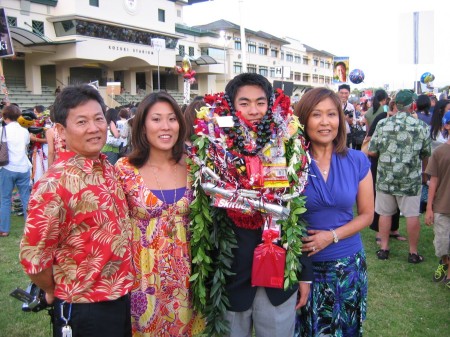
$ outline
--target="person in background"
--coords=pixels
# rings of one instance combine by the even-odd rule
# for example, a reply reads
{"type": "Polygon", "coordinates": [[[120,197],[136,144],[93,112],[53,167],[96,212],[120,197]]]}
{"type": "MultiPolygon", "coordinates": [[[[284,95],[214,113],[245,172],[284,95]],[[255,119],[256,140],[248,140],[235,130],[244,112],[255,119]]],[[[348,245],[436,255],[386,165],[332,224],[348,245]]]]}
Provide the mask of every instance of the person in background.
{"type": "Polygon", "coordinates": [[[189,205],[194,197],[188,181],[187,166],[184,154],[185,126],[183,115],[176,101],[167,92],[153,92],[145,97],[139,105],[132,127],[132,136],[133,152],[127,157],[120,158],[116,165],[119,175],[119,180],[126,194],[132,223],[134,262],[137,272],[131,295],[131,306],[132,328],[134,336],[170,336],[189,337],[202,330],[195,324],[200,322],[194,313],[189,288],[189,281],[191,270],[191,262],[189,246],[189,205]]]}
{"type": "Polygon", "coordinates": [[[190,146],[191,144],[191,137],[195,134],[194,127],[196,117],[197,113],[201,108],[202,107],[207,105],[205,103],[202,98],[202,100],[195,100],[188,105],[184,112],[184,116],[186,125],[186,133],[185,140],[187,145],[190,146]]]}
{"type": "Polygon", "coordinates": [[[431,144],[429,136],[429,127],[423,122],[411,116],[413,102],[417,98],[416,94],[409,90],[400,90],[396,95],[395,100],[398,110],[396,115],[379,122],[369,144],[369,155],[379,158],[378,162],[375,207],[376,212],[380,214],[379,225],[380,248],[377,252],[378,259],[385,260],[389,258],[389,234],[391,230],[392,216],[397,212],[397,206],[406,218],[409,244],[408,263],[420,263],[425,259],[418,252],[418,246],[420,231],[419,211],[420,207],[420,193],[422,181],[422,172],[426,165],[427,158],[431,153],[431,144]]]}
{"type": "Polygon", "coordinates": [[[450,139],[449,135],[450,129],[450,111],[445,113],[442,121],[444,132],[444,136],[447,140],[447,142],[437,147],[430,158],[427,167],[425,171],[430,177],[428,196],[428,202],[425,217],[425,223],[429,226],[434,226],[434,240],[435,254],[440,260],[437,268],[432,279],[436,282],[444,281],[446,288],[450,290],[450,193],[450,139]]]}
{"type": "MultiPolygon", "coordinates": [[[[388,106],[389,108],[387,113],[383,112],[376,116],[372,123],[365,140],[369,142],[374,133],[379,121],[381,120],[395,115],[398,111],[395,100],[390,100],[388,106]]],[[[408,240],[399,233],[400,211],[398,208],[397,211],[392,217],[392,222],[391,229],[389,237],[395,239],[399,241],[404,241],[408,240]]],[[[373,187],[374,195],[376,198],[376,181],[378,162],[378,157],[369,156],[369,160],[371,161],[371,169],[373,180],[373,187]]],[[[377,232],[376,239],[377,244],[380,244],[381,239],[378,233],[379,229],[378,222],[379,224],[379,214],[376,212],[374,212],[374,218],[372,223],[370,226],[371,229],[377,232]]]]}
{"type": "MultiPolygon", "coordinates": [[[[106,111],[106,115],[105,115],[108,126],[108,132],[115,138],[120,138],[120,133],[117,127],[117,122],[119,119],[119,113],[117,109],[111,108],[106,111]]],[[[103,148],[102,151],[107,157],[110,163],[113,165],[116,163],[119,158],[119,145],[117,146],[106,143],[103,148]]]]}
{"type": "Polygon", "coordinates": [[[23,208],[24,219],[27,220],[27,209],[30,193],[31,164],[27,155],[27,147],[30,142],[30,135],[28,131],[20,125],[17,121],[21,114],[20,109],[15,105],[8,105],[3,108],[2,112],[3,124],[0,131],[0,136],[4,131],[3,139],[8,143],[8,151],[9,163],[0,168],[0,187],[0,237],[5,237],[9,236],[11,221],[11,200],[14,187],[18,189],[23,208]]]}
{"type": "Polygon", "coordinates": [[[353,105],[348,101],[350,93],[350,86],[347,84],[341,84],[338,88],[338,95],[341,101],[342,107],[343,112],[346,117],[345,123],[346,127],[347,140],[346,141],[347,147],[351,147],[352,142],[351,131],[351,125],[355,125],[355,109],[353,105]],[[352,119],[349,123],[348,119],[352,119]]]}
{"type": "Polygon", "coordinates": [[[66,150],[65,141],[61,137],[54,123],[55,119],[54,114],[54,110],[53,105],[50,109],[50,119],[52,122],[52,126],[46,130],[46,136],[48,147],[48,167],[50,167],[58,158],[59,153],[66,150]]]}
{"type": "Polygon", "coordinates": [[[437,99],[435,95],[433,94],[429,94],[430,101],[431,103],[430,110],[430,114],[433,115],[435,104],[436,106],[437,100],[437,99]]]}
{"type": "Polygon", "coordinates": [[[387,112],[388,110],[387,102],[388,98],[388,95],[386,91],[382,89],[380,89],[376,91],[372,100],[372,107],[368,109],[368,110],[364,116],[365,118],[365,123],[367,128],[370,128],[370,126],[377,115],[383,112],[387,112]]]}
{"type": "Polygon", "coordinates": [[[122,108],[119,112],[119,119],[117,122],[117,128],[119,132],[121,140],[121,144],[119,148],[119,157],[123,157],[129,153],[128,148],[128,142],[129,126],[128,122],[129,114],[129,110],[126,108],[122,108]]]}
{"type": "Polygon", "coordinates": [[[30,153],[32,165],[32,173],[31,178],[33,183],[37,182],[47,169],[48,165],[47,157],[48,151],[44,151],[44,147],[47,142],[45,135],[45,128],[44,130],[46,116],[43,115],[45,108],[43,105],[35,105],[33,112],[35,114],[36,118],[33,126],[42,129],[42,131],[38,133],[30,133],[30,153]]]}
{"type": "Polygon", "coordinates": [[[419,95],[416,102],[416,106],[417,110],[416,112],[419,119],[423,121],[428,125],[430,125],[432,116],[430,112],[431,105],[431,101],[428,95],[422,94],[423,95],[419,95]]]}
{"type": "Polygon", "coordinates": [[[450,100],[439,100],[435,106],[434,112],[431,119],[430,131],[430,135],[432,140],[432,150],[436,149],[440,145],[446,142],[446,140],[442,133],[443,129],[442,120],[443,117],[446,112],[450,111],[450,100]]]}
{"type": "Polygon", "coordinates": [[[45,292],[47,302],[55,307],[52,319],[54,337],[64,337],[68,336],[63,330],[72,329],[72,336],[95,337],[111,336],[116,337],[130,337],[131,332],[129,292],[134,280],[134,269],[131,262],[131,229],[125,194],[119,184],[115,170],[101,150],[106,140],[107,127],[104,102],[98,91],[89,85],[65,87],[57,97],[54,104],[54,114],[57,130],[66,143],[67,151],[59,153],[58,158],[44,175],[34,186],[29,205],[28,216],[21,244],[19,257],[24,270],[35,284],[45,292]]]}
{"type": "Polygon", "coordinates": [[[362,324],[366,317],[367,295],[367,273],[365,253],[359,232],[372,222],[374,208],[370,162],[362,152],[346,148],[345,140],[346,136],[344,113],[342,107],[342,102],[336,94],[327,88],[315,88],[305,94],[296,107],[295,112],[305,129],[312,161],[305,191],[306,201],[304,219],[308,225],[302,251],[312,257],[314,276],[311,292],[306,306],[301,309],[297,331],[297,336],[362,336],[362,324]],[[358,215],[354,217],[353,208],[356,202],[358,215]]]}

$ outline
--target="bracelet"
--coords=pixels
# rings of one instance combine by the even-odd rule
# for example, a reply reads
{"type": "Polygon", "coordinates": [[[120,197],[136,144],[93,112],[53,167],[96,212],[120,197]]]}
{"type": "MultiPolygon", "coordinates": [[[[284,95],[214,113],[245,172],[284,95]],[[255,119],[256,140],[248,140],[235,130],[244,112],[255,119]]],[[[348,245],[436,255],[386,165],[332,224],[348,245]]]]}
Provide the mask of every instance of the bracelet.
{"type": "Polygon", "coordinates": [[[330,229],[330,230],[332,233],[333,237],[333,241],[334,243],[338,243],[339,242],[339,238],[337,234],[334,229],[330,229]]]}

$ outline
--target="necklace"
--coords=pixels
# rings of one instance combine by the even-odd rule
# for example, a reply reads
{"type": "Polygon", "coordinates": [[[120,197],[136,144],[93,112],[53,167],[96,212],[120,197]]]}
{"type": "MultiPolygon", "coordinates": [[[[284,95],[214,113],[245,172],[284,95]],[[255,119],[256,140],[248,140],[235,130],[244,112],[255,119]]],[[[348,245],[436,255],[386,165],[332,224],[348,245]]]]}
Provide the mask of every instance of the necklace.
{"type": "Polygon", "coordinates": [[[325,167],[325,169],[321,167],[319,161],[317,160],[313,160],[317,163],[316,164],[323,176],[327,176],[329,172],[330,167],[330,163],[326,169],[325,167]]]}
{"type": "MultiPolygon", "coordinates": [[[[176,221],[175,216],[177,212],[177,204],[176,206],[177,198],[177,190],[175,185],[173,203],[169,204],[167,202],[164,194],[160,184],[154,167],[152,167],[152,172],[161,194],[163,199],[163,206],[166,205],[167,207],[167,221],[169,225],[172,228],[167,228],[166,230],[166,234],[171,237],[175,234],[176,229],[175,224],[176,226],[176,221]]],[[[175,165],[174,171],[174,175],[176,178],[177,166],[178,165],[175,165]]]]}

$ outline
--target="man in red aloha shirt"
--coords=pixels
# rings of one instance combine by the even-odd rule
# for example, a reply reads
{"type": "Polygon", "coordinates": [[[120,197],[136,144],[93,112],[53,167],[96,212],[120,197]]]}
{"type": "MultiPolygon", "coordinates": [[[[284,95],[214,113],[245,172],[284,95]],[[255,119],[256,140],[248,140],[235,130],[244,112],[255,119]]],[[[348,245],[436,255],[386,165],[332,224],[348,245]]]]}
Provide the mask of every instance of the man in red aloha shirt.
{"type": "Polygon", "coordinates": [[[125,195],[115,177],[115,169],[100,152],[106,141],[107,123],[104,115],[105,109],[104,102],[97,90],[89,86],[66,87],[55,100],[54,111],[56,126],[61,137],[65,140],[68,151],[60,154],[59,158],[34,186],[29,204],[28,216],[20,249],[20,259],[25,271],[34,283],[46,292],[47,301],[54,305],[53,336],[62,336],[62,330],[72,330],[72,336],[118,336],[131,336],[130,305],[128,294],[134,279],[134,271],[131,264],[131,249],[130,244],[131,232],[125,195]]]}

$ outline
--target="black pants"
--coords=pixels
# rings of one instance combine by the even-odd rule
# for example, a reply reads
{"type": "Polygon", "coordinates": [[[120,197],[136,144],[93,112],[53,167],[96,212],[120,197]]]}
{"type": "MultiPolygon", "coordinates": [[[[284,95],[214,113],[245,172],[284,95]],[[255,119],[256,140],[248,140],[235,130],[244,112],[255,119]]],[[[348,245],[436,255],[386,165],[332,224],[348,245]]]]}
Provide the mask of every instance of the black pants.
{"type": "MultiPolygon", "coordinates": [[[[73,303],[71,310],[71,317],[69,321],[73,337],[132,337],[131,325],[130,302],[129,294],[116,300],[92,303],[73,303]]],[[[62,328],[65,324],[61,317],[61,304],[63,301],[59,299],[55,299],[54,305],[53,328],[53,337],[62,337],[62,328]]],[[[64,317],[68,317],[70,303],[64,303],[64,317]]]]}

